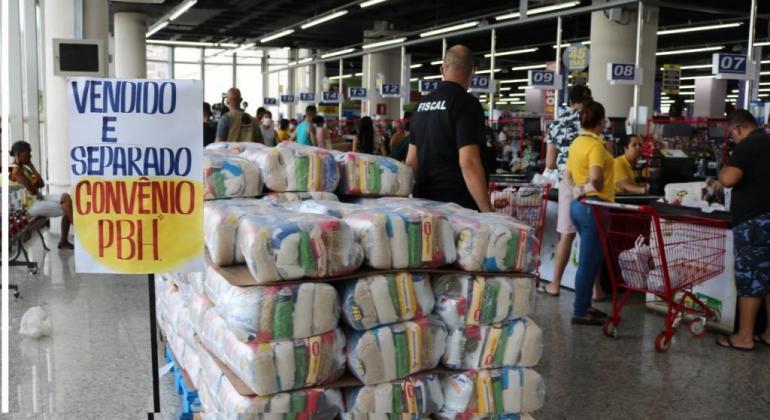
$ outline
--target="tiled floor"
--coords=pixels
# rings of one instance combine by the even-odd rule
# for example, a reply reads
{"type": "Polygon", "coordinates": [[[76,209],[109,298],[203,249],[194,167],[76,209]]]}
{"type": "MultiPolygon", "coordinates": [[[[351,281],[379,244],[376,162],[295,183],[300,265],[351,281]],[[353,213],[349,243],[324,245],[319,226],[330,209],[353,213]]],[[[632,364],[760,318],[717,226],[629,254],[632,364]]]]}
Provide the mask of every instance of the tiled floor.
{"type": "MultiPolygon", "coordinates": [[[[23,299],[10,301],[11,327],[11,409],[15,418],[34,418],[71,419],[142,419],[152,407],[147,283],[145,277],[75,275],[72,252],[52,251],[46,254],[35,239],[32,248],[33,260],[42,261],[40,273],[32,275],[20,268],[12,268],[11,279],[19,284],[23,299]],[[28,307],[44,304],[53,322],[53,336],[38,341],[21,339],[17,333],[21,316],[28,307]]],[[[743,353],[717,348],[712,334],[694,339],[682,328],[668,354],[657,354],[654,349],[654,339],[662,324],[662,318],[637,306],[625,313],[618,341],[605,338],[598,327],[573,326],[569,323],[572,294],[564,290],[560,298],[540,297],[535,319],[545,331],[545,356],[537,369],[545,378],[547,389],[546,407],[535,415],[537,419],[770,419],[770,348],[761,348],[753,353],[743,353]]],[[[173,378],[169,374],[161,379],[163,418],[174,418],[180,402],[172,388],[173,378]]]]}

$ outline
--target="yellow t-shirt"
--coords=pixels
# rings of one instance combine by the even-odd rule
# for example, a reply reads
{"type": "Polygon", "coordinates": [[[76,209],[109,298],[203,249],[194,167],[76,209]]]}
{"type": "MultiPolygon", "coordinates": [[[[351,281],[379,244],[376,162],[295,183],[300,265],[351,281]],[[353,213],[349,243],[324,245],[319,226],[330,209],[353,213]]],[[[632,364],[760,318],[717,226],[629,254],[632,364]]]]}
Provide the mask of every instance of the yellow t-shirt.
{"type": "Polygon", "coordinates": [[[289,130],[279,130],[281,129],[277,130],[277,138],[281,141],[289,140],[290,139],[290,135],[288,131],[289,130]]]}
{"type": "Polygon", "coordinates": [[[614,163],[614,182],[616,186],[619,181],[625,180],[629,180],[633,184],[637,186],[639,185],[635,182],[636,177],[630,162],[628,160],[624,154],[615,158],[614,163]]]}
{"type": "Polygon", "coordinates": [[[605,148],[603,139],[594,133],[586,131],[582,131],[580,135],[573,141],[568,151],[567,168],[570,172],[573,180],[576,185],[583,185],[588,182],[590,173],[589,168],[595,166],[599,166],[603,168],[603,186],[600,191],[587,193],[590,196],[596,196],[602,199],[613,203],[615,199],[614,164],[613,157],[605,148]]]}

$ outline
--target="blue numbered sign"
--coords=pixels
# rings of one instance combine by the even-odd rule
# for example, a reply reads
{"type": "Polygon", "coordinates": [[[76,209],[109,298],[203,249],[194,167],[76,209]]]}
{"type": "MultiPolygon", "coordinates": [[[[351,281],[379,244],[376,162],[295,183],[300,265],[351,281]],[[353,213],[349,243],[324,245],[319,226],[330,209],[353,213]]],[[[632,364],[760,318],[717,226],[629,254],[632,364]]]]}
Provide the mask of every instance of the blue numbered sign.
{"type": "Polygon", "coordinates": [[[339,97],[339,92],[335,91],[325,91],[327,92],[323,92],[323,102],[339,102],[340,98],[339,97]]]}
{"type": "Polygon", "coordinates": [[[282,103],[291,104],[295,102],[295,98],[294,95],[282,95],[281,94],[280,99],[282,103]]]}
{"type": "Polygon", "coordinates": [[[745,80],[753,78],[755,65],[747,60],[747,56],[742,54],[722,53],[713,53],[712,72],[717,78],[726,79],[738,79],[745,80]]]}
{"type": "Polygon", "coordinates": [[[637,68],[634,64],[628,63],[608,63],[607,68],[607,80],[613,85],[632,85],[641,84],[641,68],[637,68]]]}
{"type": "Polygon", "coordinates": [[[400,97],[400,84],[392,84],[382,83],[380,90],[381,96],[386,97],[400,97]]]}
{"type": "Polygon", "coordinates": [[[315,93],[303,92],[299,93],[299,98],[300,102],[315,102],[315,93]]]}
{"type": "Polygon", "coordinates": [[[357,87],[350,87],[348,90],[348,96],[350,99],[357,100],[366,99],[367,97],[367,88],[357,87]]]}
{"type": "Polygon", "coordinates": [[[471,80],[470,87],[469,91],[480,92],[491,92],[491,84],[490,77],[485,75],[474,75],[471,80]]]}
{"type": "Polygon", "coordinates": [[[277,98],[271,97],[265,97],[264,100],[264,105],[267,106],[275,106],[279,103],[278,102],[277,98]]]}
{"type": "Polygon", "coordinates": [[[434,90],[438,87],[439,81],[435,80],[426,80],[424,79],[419,81],[419,92],[423,94],[425,94],[429,93],[434,90]]]}
{"type": "Polygon", "coordinates": [[[541,89],[561,89],[561,84],[557,77],[555,72],[550,70],[529,70],[528,79],[530,88],[541,89]]]}

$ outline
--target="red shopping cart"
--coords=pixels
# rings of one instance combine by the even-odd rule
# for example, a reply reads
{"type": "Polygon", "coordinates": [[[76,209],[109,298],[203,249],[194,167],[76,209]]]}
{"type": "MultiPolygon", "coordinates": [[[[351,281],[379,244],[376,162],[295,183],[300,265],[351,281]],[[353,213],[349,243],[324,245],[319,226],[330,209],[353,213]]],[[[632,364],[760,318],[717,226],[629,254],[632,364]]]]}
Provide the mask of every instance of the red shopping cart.
{"type": "Polygon", "coordinates": [[[612,312],[603,326],[605,336],[616,338],[621,320],[620,313],[634,291],[652,294],[667,306],[664,328],[656,337],[655,347],[658,352],[666,352],[670,347],[672,338],[680,322],[687,319],[690,332],[697,337],[705,334],[706,319],[716,316],[715,312],[692,293],[692,287],[716,276],[724,271],[725,240],[726,236],[725,224],[718,220],[686,215],[660,215],[653,207],[588,201],[583,202],[592,206],[612,284],[612,312]]]}
{"type": "MultiPolygon", "coordinates": [[[[535,234],[540,246],[534,252],[539,261],[540,253],[542,246],[549,192],[551,187],[549,184],[539,185],[527,183],[507,182],[490,182],[488,186],[491,204],[495,212],[513,217],[518,221],[535,229],[535,234]]],[[[540,280],[539,264],[534,274],[538,285],[540,280]]]]}

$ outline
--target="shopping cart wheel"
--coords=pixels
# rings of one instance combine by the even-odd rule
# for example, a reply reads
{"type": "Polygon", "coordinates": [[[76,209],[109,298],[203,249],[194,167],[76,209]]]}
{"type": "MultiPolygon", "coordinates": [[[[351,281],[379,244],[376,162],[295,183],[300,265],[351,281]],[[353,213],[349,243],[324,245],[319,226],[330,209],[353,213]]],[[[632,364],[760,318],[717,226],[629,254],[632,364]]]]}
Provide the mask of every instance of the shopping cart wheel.
{"type": "Polygon", "coordinates": [[[693,336],[698,337],[705,335],[706,331],[706,318],[696,318],[691,321],[688,325],[688,329],[693,336]]]}
{"type": "Polygon", "coordinates": [[[671,337],[668,337],[663,331],[656,337],[655,346],[656,351],[663,353],[668,351],[671,346],[671,337]]]}
{"type": "Polygon", "coordinates": [[[603,332],[606,337],[617,338],[618,336],[618,329],[616,324],[613,320],[609,319],[607,319],[604,323],[602,328],[603,332]]]}

